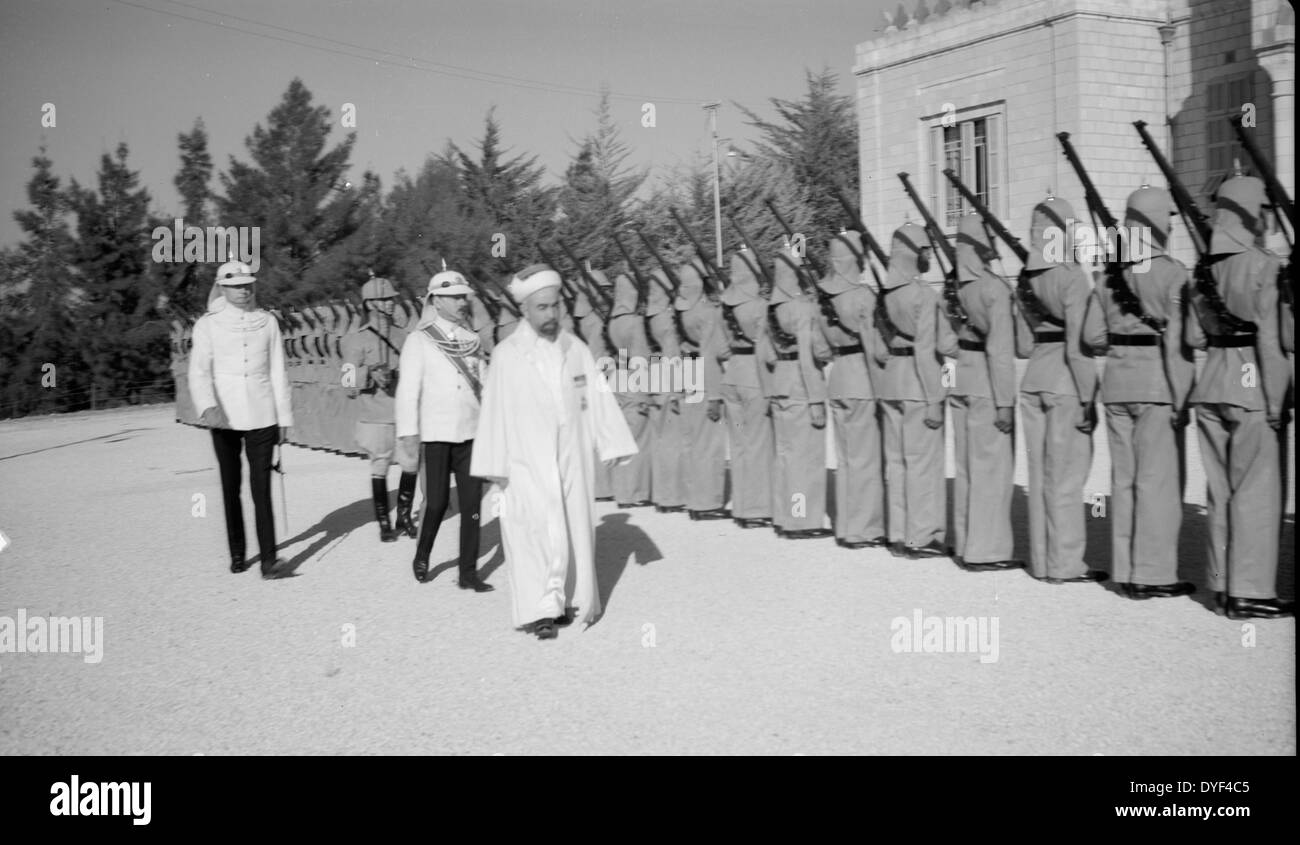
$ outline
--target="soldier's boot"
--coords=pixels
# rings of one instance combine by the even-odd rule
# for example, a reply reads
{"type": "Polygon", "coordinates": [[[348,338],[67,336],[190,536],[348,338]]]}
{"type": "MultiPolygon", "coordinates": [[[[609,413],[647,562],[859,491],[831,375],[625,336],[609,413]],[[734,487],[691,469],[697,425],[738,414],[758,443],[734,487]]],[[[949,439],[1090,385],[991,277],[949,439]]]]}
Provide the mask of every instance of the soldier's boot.
{"type": "Polygon", "coordinates": [[[400,478],[397,502],[396,520],[394,529],[398,536],[404,534],[412,539],[418,537],[418,531],[417,520],[413,518],[412,510],[418,473],[409,473],[403,472],[400,478]]]}
{"type": "Polygon", "coordinates": [[[381,542],[395,542],[399,534],[390,526],[388,511],[388,494],[385,478],[372,477],[372,496],[374,503],[376,518],[379,524],[381,542]]]}

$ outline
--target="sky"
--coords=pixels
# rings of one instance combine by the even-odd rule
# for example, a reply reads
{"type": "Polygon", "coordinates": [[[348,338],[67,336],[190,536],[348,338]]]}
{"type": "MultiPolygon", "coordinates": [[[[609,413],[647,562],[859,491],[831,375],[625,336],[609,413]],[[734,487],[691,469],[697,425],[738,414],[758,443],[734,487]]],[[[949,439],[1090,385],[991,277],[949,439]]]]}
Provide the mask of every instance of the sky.
{"type": "Polygon", "coordinates": [[[13,245],[22,237],[11,212],[28,206],[25,188],[40,144],[45,143],[56,174],[92,187],[101,156],[124,141],[160,216],[175,217],[181,206],[172,181],[179,167],[177,136],[203,118],[217,172],[227,169],[231,154],[247,161],[244,140],[275,105],[296,75],[331,112],[336,143],[350,130],[339,125],[345,102],[355,106],[357,138],[350,177],[374,169],[388,189],[397,170],[417,172],[427,155],[441,151],[449,139],[466,149],[481,135],[486,111],[494,105],[506,146],[516,153],[536,154],[553,182],[561,177],[579,139],[594,128],[594,110],[602,83],[612,90],[614,114],[635,166],[652,167],[652,176],[712,150],[705,101],[720,101],[718,128],[723,150],[754,138],[736,102],[771,118],[769,98],[798,99],[806,89],[805,72],[835,71],[842,94],[853,94],[854,46],[875,36],[890,0],[561,0],[448,2],[424,0],[0,0],[0,245],[13,245]],[[654,127],[643,126],[647,103],[654,104],[654,127]],[[41,125],[51,103],[55,126],[41,125]]]}

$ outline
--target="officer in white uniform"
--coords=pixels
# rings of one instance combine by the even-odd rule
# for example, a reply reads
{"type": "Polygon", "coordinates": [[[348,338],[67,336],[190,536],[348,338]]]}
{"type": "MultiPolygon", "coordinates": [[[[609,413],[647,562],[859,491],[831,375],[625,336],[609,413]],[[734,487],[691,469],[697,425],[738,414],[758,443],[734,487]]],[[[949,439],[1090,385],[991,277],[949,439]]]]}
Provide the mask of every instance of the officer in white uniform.
{"type": "Polygon", "coordinates": [[[277,557],[271,498],[271,467],[274,445],[286,438],[293,419],[280,327],[274,316],[256,306],[254,276],[248,265],[236,260],[223,264],[216,273],[222,296],[210,299],[210,310],[195,323],[188,378],[192,400],[201,425],[210,429],[220,474],[232,573],[248,570],[240,495],[242,467],[241,448],[247,453],[262,576],[275,579],[287,575],[277,557]]]}
{"type": "Polygon", "coordinates": [[[395,412],[397,438],[419,437],[426,476],[425,506],[413,567],[417,582],[429,581],[429,555],[449,502],[450,476],[455,474],[460,514],[459,588],[485,592],[495,589],[478,578],[479,516],[483,482],[470,475],[473,442],[478,424],[484,368],[480,337],[468,328],[470,286],[460,272],[442,271],[430,279],[423,315],[416,329],[408,334],[401,350],[402,373],[397,386],[395,412]]]}

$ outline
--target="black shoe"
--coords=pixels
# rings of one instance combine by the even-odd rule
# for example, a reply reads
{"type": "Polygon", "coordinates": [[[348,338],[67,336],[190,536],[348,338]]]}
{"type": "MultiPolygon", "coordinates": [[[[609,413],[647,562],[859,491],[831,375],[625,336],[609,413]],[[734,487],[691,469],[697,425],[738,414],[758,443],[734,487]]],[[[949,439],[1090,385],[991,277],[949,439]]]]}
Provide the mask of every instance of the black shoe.
{"type": "Polygon", "coordinates": [[[555,639],[558,633],[553,619],[541,619],[533,626],[533,631],[539,640],[555,639]]]}
{"type": "Polygon", "coordinates": [[[825,528],[816,528],[814,529],[807,529],[789,530],[783,531],[777,535],[787,539],[810,539],[827,537],[833,535],[833,530],[825,528]]]}
{"type": "Polygon", "coordinates": [[[973,572],[998,571],[1023,568],[1025,563],[1020,560],[1008,560],[989,562],[975,563],[957,559],[958,565],[964,570],[973,572]]]}
{"type": "Polygon", "coordinates": [[[739,527],[747,529],[767,527],[771,524],[771,518],[738,518],[734,520],[739,527]]]}
{"type": "Polygon", "coordinates": [[[552,620],[555,625],[561,627],[570,625],[576,617],[576,614],[573,608],[566,608],[563,616],[556,617],[552,620]]]}
{"type": "Polygon", "coordinates": [[[286,570],[287,562],[283,559],[277,558],[268,565],[264,560],[261,565],[261,577],[265,580],[276,580],[290,577],[291,573],[286,570]]]}
{"type": "Polygon", "coordinates": [[[1239,598],[1229,596],[1226,600],[1226,611],[1229,619],[1237,619],[1256,618],[1267,619],[1282,618],[1294,615],[1294,602],[1275,599],[1239,598]]]}
{"type": "Polygon", "coordinates": [[[1098,570],[1089,570],[1081,575],[1069,578],[1061,578],[1047,577],[1044,579],[1047,583],[1054,584],[1101,582],[1109,580],[1109,573],[1098,570]]]}
{"type": "Polygon", "coordinates": [[[890,544],[888,538],[884,536],[878,536],[865,541],[868,547],[888,547],[890,544]]]}
{"type": "Polygon", "coordinates": [[[399,537],[403,534],[411,538],[418,538],[417,520],[413,517],[412,510],[416,484],[418,479],[418,473],[409,473],[403,472],[400,479],[397,500],[397,510],[394,531],[399,537]]]}
{"type": "Polygon", "coordinates": [[[429,579],[429,563],[427,559],[415,558],[412,565],[415,578],[419,583],[426,583],[429,579]]]}
{"type": "Polygon", "coordinates": [[[494,587],[488,583],[484,582],[477,575],[467,578],[461,578],[458,582],[458,588],[465,590],[472,590],[478,593],[482,593],[494,591],[494,587]]]}
{"type": "Polygon", "coordinates": [[[618,503],[618,508],[625,509],[649,506],[653,504],[650,500],[639,500],[631,503],[618,503]]]}
{"type": "Polygon", "coordinates": [[[230,567],[230,571],[236,574],[244,572],[251,567],[252,561],[246,560],[243,555],[232,556],[230,567]]]}
{"type": "Polygon", "coordinates": [[[1222,613],[1226,611],[1227,601],[1227,595],[1225,591],[1216,591],[1214,595],[1215,613],[1222,613]]]}
{"type": "Polygon", "coordinates": [[[602,502],[613,501],[615,497],[611,496],[597,496],[594,501],[602,502]]]}
{"type": "Polygon", "coordinates": [[[1122,584],[1122,590],[1127,597],[1134,600],[1142,600],[1154,598],[1174,597],[1193,594],[1197,588],[1190,582],[1176,582],[1176,583],[1157,585],[1150,585],[1131,583],[1122,584]]]}
{"type": "Polygon", "coordinates": [[[376,517],[380,530],[380,537],[382,542],[395,542],[399,534],[390,526],[388,514],[388,496],[385,478],[372,477],[372,496],[376,517]]]}
{"type": "Polygon", "coordinates": [[[730,513],[724,508],[717,508],[706,510],[689,510],[689,518],[696,521],[701,520],[725,519],[730,517],[730,513]]]}
{"type": "Polygon", "coordinates": [[[907,558],[913,560],[925,558],[931,558],[950,557],[952,554],[952,549],[944,545],[938,541],[932,541],[921,547],[917,547],[905,546],[905,553],[907,558]]]}
{"type": "Polygon", "coordinates": [[[871,547],[875,544],[868,540],[856,541],[848,541],[841,538],[836,538],[836,544],[841,547],[856,550],[871,547]]]}
{"type": "Polygon", "coordinates": [[[672,513],[684,511],[685,509],[685,505],[669,506],[664,506],[656,505],[655,508],[656,512],[661,513],[672,513]]]}
{"type": "Polygon", "coordinates": [[[894,542],[888,543],[888,549],[893,556],[899,558],[904,558],[908,557],[907,548],[902,541],[896,541],[894,542]]]}

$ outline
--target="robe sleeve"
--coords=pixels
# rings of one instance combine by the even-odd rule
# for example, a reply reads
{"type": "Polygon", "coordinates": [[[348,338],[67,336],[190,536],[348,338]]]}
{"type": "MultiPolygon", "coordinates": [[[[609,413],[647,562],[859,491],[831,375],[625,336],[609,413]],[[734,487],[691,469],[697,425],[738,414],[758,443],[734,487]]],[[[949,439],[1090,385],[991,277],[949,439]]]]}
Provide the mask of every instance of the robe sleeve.
{"type": "MultiPolygon", "coordinates": [[[[625,418],[603,376],[597,368],[589,349],[583,347],[583,364],[586,372],[587,396],[590,412],[591,430],[597,455],[601,462],[636,455],[639,451],[625,418]]],[[[489,374],[489,386],[496,370],[495,366],[489,374]]],[[[476,442],[475,451],[475,461],[477,461],[478,447],[476,442]]],[[[480,416],[480,428],[484,418],[480,416]]],[[[485,402],[484,413],[488,409],[485,402]]]]}
{"type": "Polygon", "coordinates": [[[518,368],[519,360],[508,346],[498,346],[491,364],[487,369],[487,378],[484,386],[478,425],[473,446],[470,471],[473,476],[493,480],[508,480],[510,460],[508,430],[508,405],[511,395],[510,379],[512,372],[518,368]]]}

